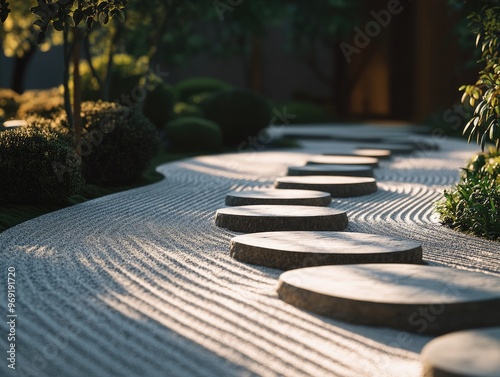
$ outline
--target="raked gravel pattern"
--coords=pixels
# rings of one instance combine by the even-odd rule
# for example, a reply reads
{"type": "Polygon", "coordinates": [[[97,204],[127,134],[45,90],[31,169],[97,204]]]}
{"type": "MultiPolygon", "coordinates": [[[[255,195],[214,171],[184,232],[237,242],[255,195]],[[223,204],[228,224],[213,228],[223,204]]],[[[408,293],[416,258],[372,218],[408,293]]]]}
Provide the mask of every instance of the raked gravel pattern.
{"type": "MultiPolygon", "coordinates": [[[[431,338],[388,329],[354,325],[311,314],[280,301],[275,292],[280,271],[241,263],[229,257],[229,241],[236,233],[215,227],[214,212],[224,206],[225,195],[232,190],[271,188],[275,178],[286,174],[287,166],[304,164],[311,155],[331,150],[332,142],[304,142],[304,149],[201,157],[167,164],[157,169],[167,177],[157,184],[101,198],[34,219],[0,234],[1,278],[2,289],[1,302],[0,348],[4,356],[7,350],[6,289],[7,267],[15,266],[17,283],[17,373],[8,370],[5,356],[0,361],[0,376],[168,376],[420,376],[419,352],[431,338]]],[[[376,173],[379,189],[375,194],[356,198],[334,199],[330,206],[347,211],[350,222],[348,230],[409,238],[423,244],[424,258],[428,263],[500,275],[500,244],[458,233],[438,225],[432,203],[441,196],[441,191],[457,180],[458,170],[477,148],[460,141],[441,141],[441,151],[383,161],[376,173]]],[[[335,146],[338,151],[349,149],[346,143],[335,146]]]]}

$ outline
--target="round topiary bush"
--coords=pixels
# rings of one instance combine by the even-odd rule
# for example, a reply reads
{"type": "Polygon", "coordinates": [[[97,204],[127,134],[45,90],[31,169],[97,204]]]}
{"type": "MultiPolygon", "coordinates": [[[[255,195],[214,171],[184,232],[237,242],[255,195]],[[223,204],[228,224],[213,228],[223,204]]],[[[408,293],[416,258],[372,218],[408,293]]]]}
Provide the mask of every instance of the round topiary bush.
{"type": "Polygon", "coordinates": [[[113,103],[99,101],[82,103],[82,123],[83,128],[82,137],[77,147],[77,151],[83,161],[83,173],[86,180],[91,183],[108,184],[112,185],[127,184],[138,180],[151,161],[159,145],[159,140],[156,128],[140,111],[113,103]]]}
{"type": "Polygon", "coordinates": [[[198,95],[233,89],[231,85],[221,80],[214,78],[201,76],[203,77],[195,77],[186,79],[177,83],[174,87],[177,93],[179,100],[183,102],[192,102],[193,98],[198,95]]]}
{"type": "Polygon", "coordinates": [[[237,89],[233,89],[216,94],[203,103],[202,108],[206,119],[213,121],[220,126],[223,136],[223,141],[224,145],[233,146],[237,146],[252,136],[256,136],[260,131],[269,126],[272,114],[271,109],[265,98],[251,91],[237,89]]]}
{"type": "Polygon", "coordinates": [[[61,201],[78,192],[84,182],[81,173],[81,160],[70,145],[60,138],[57,134],[26,127],[0,132],[0,201],[12,203],[55,202],[61,201]]]}
{"type": "Polygon", "coordinates": [[[152,121],[157,128],[161,129],[167,122],[173,118],[174,110],[174,105],[176,101],[176,96],[174,91],[171,86],[157,79],[153,89],[147,93],[147,96],[144,103],[143,110],[144,115],[152,121]]]}
{"type": "Polygon", "coordinates": [[[183,117],[167,123],[165,127],[165,136],[171,148],[175,150],[186,151],[197,151],[214,149],[222,146],[222,134],[219,126],[213,122],[205,119],[194,117],[183,117]]]}
{"type": "Polygon", "coordinates": [[[14,91],[10,89],[0,89],[0,107],[3,111],[3,116],[6,120],[15,116],[19,107],[20,96],[14,91]]]}
{"type": "Polygon", "coordinates": [[[291,124],[312,124],[325,123],[331,120],[331,115],[322,107],[312,103],[300,101],[293,101],[285,104],[287,113],[294,117],[287,118],[291,124]]]}

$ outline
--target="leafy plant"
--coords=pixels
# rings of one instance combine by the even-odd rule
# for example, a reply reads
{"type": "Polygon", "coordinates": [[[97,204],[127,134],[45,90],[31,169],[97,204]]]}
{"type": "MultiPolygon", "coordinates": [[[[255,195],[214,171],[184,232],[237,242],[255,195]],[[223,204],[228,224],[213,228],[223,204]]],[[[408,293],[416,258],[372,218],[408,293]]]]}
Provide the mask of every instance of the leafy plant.
{"type": "Polygon", "coordinates": [[[470,120],[465,127],[464,134],[469,133],[469,143],[474,137],[483,151],[488,140],[494,143],[497,150],[500,150],[500,7],[497,1],[481,0],[473,3],[480,9],[474,10],[469,17],[469,26],[476,35],[476,46],[480,48],[482,53],[480,62],[485,65],[479,74],[479,78],[474,85],[464,85],[459,89],[463,91],[462,102],[467,102],[474,108],[474,112],[470,120]]]}
{"type": "Polygon", "coordinates": [[[18,128],[18,129],[0,132],[0,182],[0,200],[11,203],[52,202],[57,202],[63,200],[77,192],[83,183],[79,161],[73,148],[57,134],[28,127],[18,128]],[[58,175],[54,170],[54,163],[65,163],[70,157],[74,162],[72,169],[68,169],[64,175],[58,175]]]}
{"type": "Polygon", "coordinates": [[[444,192],[444,198],[436,204],[436,208],[443,223],[452,228],[471,233],[475,235],[491,239],[500,239],[500,155],[497,151],[484,154],[479,154],[472,158],[467,167],[463,172],[459,183],[450,190],[444,192]]]}
{"type": "Polygon", "coordinates": [[[332,116],[322,107],[313,103],[301,101],[293,101],[284,105],[288,113],[296,116],[292,119],[290,119],[290,123],[295,124],[310,124],[325,123],[332,120],[332,116]]]}

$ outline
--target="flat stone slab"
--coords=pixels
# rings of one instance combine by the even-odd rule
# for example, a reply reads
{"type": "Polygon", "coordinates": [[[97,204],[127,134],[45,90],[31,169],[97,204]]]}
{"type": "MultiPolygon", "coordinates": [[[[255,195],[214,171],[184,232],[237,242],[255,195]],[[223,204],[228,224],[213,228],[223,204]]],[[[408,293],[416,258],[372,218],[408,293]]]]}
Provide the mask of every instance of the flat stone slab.
{"type": "Polygon", "coordinates": [[[466,376],[485,377],[496,377],[500,376],[500,326],[491,328],[463,331],[448,334],[437,338],[428,343],[424,348],[422,352],[422,360],[424,364],[423,377],[462,377],[466,376]]]}
{"type": "Polygon", "coordinates": [[[292,176],[276,178],[275,183],[275,187],[279,189],[299,189],[323,191],[330,193],[332,197],[353,197],[371,194],[377,191],[377,186],[375,178],[365,177],[331,176],[314,176],[304,176],[296,177],[292,176]]]}
{"type": "Polygon", "coordinates": [[[269,232],[237,236],[231,240],[230,249],[230,255],[237,260],[248,263],[286,270],[314,266],[346,264],[381,263],[422,263],[422,249],[419,243],[403,239],[363,233],[341,232],[311,232],[299,231],[297,232],[269,232]]]}
{"type": "Polygon", "coordinates": [[[379,159],[377,160],[384,159],[391,159],[391,151],[382,149],[367,149],[360,148],[355,150],[351,153],[347,153],[329,152],[323,153],[324,156],[332,156],[353,157],[369,157],[379,159]]]}
{"type": "Polygon", "coordinates": [[[294,205],[317,206],[328,206],[331,202],[331,194],[324,192],[308,190],[253,190],[249,191],[231,192],[226,195],[225,204],[229,206],[263,205],[294,205]]]}
{"type": "Polygon", "coordinates": [[[500,325],[500,278],[489,275],[450,268],[407,264],[358,264],[356,265],[310,267],[285,272],[280,277],[278,291],[279,297],[288,303],[307,310],[334,318],[360,324],[391,327],[422,334],[438,334],[465,329],[500,325]]]}
{"type": "Polygon", "coordinates": [[[287,175],[292,176],[305,176],[314,175],[337,176],[347,176],[370,177],[374,177],[373,168],[369,166],[353,165],[329,165],[318,164],[314,165],[310,165],[290,167],[289,166],[287,175]]]}
{"type": "Polygon", "coordinates": [[[370,157],[380,159],[388,159],[391,157],[392,153],[390,150],[384,149],[362,148],[358,148],[354,151],[354,155],[359,156],[366,157],[370,157]]]}
{"type": "Polygon", "coordinates": [[[384,144],[380,143],[378,144],[374,144],[358,145],[357,148],[360,149],[374,149],[389,150],[393,155],[404,154],[409,154],[416,150],[416,147],[410,144],[384,144]]]}
{"type": "Polygon", "coordinates": [[[328,230],[333,231],[344,230],[348,224],[347,212],[327,207],[294,206],[270,205],[272,206],[261,205],[252,205],[219,209],[216,214],[215,221],[216,225],[233,231],[246,233],[274,231],[289,231],[308,230],[313,231],[328,230]]]}
{"type": "Polygon", "coordinates": [[[317,156],[309,158],[306,165],[320,164],[337,165],[361,165],[374,167],[378,167],[378,159],[370,157],[351,156],[333,155],[325,155],[321,156],[317,156]]]}

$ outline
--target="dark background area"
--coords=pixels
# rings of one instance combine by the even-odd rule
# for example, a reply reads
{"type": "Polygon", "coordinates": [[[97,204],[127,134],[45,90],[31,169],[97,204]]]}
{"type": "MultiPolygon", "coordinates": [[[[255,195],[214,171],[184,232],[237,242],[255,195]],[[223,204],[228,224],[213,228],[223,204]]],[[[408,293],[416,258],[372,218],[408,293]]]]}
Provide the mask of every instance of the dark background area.
{"type": "MultiPolygon", "coordinates": [[[[248,66],[248,57],[239,56],[225,57],[216,57],[209,54],[198,54],[177,67],[164,66],[171,74],[167,81],[173,84],[185,78],[195,76],[214,76],[240,87],[249,87],[279,102],[295,99],[311,101],[333,110],[340,119],[351,120],[367,120],[376,119],[420,122],[435,111],[449,108],[460,99],[458,87],[464,83],[474,81],[475,69],[464,69],[471,56],[470,51],[460,50],[455,29],[458,15],[453,13],[445,0],[400,1],[403,11],[393,15],[390,23],[371,39],[369,45],[356,54],[351,55],[352,61],[348,64],[337,43],[328,48],[318,44],[314,63],[287,47],[284,31],[289,25],[273,26],[252,52],[252,65],[248,66]]],[[[61,83],[62,68],[61,47],[56,47],[47,52],[36,52],[28,64],[24,89],[55,87],[61,83]]],[[[372,12],[388,8],[388,0],[364,0],[358,26],[362,30],[373,18],[372,12]]],[[[10,87],[15,60],[1,56],[0,61],[0,87],[10,87]]],[[[354,34],[343,42],[354,46],[354,34]]],[[[234,12],[244,12],[244,4],[234,12]]]]}

